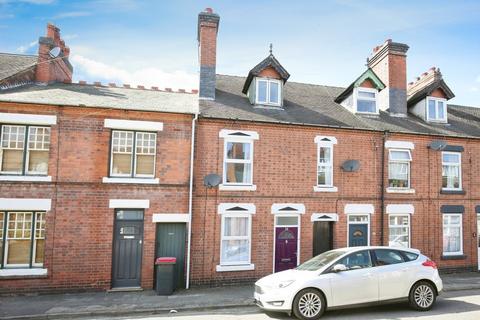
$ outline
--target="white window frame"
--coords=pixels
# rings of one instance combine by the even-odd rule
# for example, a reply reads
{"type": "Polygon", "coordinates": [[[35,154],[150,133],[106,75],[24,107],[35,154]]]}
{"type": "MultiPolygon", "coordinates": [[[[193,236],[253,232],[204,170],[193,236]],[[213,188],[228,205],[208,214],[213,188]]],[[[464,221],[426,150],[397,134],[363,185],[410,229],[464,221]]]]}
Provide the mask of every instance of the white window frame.
{"type": "Polygon", "coordinates": [[[391,228],[395,228],[400,229],[405,227],[405,225],[392,225],[390,222],[390,218],[393,217],[407,217],[408,221],[408,248],[412,247],[411,246],[411,215],[407,213],[397,213],[393,214],[388,214],[388,221],[389,237],[388,242],[389,240],[389,246],[391,246],[390,241],[390,234],[391,228]]]}
{"type": "Polygon", "coordinates": [[[428,122],[435,122],[446,123],[447,121],[447,100],[443,98],[440,98],[428,96],[426,99],[425,110],[426,108],[426,118],[428,122]],[[431,101],[435,101],[435,117],[430,117],[429,106],[429,102],[431,101]],[[443,106],[444,118],[438,118],[438,106],[439,102],[443,102],[443,106]]]}
{"type": "Polygon", "coordinates": [[[388,151],[389,158],[388,159],[388,185],[389,183],[390,177],[389,173],[390,171],[390,164],[391,162],[398,163],[404,163],[408,164],[408,187],[390,187],[389,185],[387,189],[392,190],[410,190],[412,189],[411,182],[411,164],[413,160],[411,150],[409,149],[401,149],[389,148],[388,151]],[[392,151],[403,152],[408,152],[409,156],[409,160],[391,160],[391,153],[392,151]]]}
{"type": "Polygon", "coordinates": [[[251,251],[252,243],[251,239],[252,219],[252,214],[234,213],[229,213],[227,214],[222,214],[221,221],[221,226],[220,249],[220,266],[234,266],[251,265],[251,251]],[[222,261],[223,253],[223,240],[248,240],[249,251],[248,260],[246,261],[236,261],[226,262],[222,261]],[[248,218],[248,229],[247,227],[248,234],[245,236],[224,236],[225,224],[225,218],[248,218]]]}
{"type": "Polygon", "coordinates": [[[442,190],[449,191],[457,191],[462,190],[463,186],[462,181],[462,154],[461,152],[443,151],[441,155],[442,159],[442,171],[443,171],[443,167],[444,165],[449,166],[458,166],[459,170],[459,187],[457,188],[453,188],[443,187],[443,172],[442,173],[442,190]],[[444,163],[443,158],[444,153],[445,154],[451,154],[458,155],[459,159],[459,160],[458,164],[446,163],[444,163]]]}
{"type": "Polygon", "coordinates": [[[350,232],[349,225],[352,224],[367,224],[367,229],[368,235],[367,246],[370,246],[371,236],[370,223],[371,225],[371,214],[367,213],[351,213],[347,214],[347,240],[346,247],[350,247],[349,244],[349,236],[350,232]],[[367,218],[367,222],[352,222],[350,221],[350,217],[354,217],[352,216],[366,216],[367,218]]]}
{"type": "Polygon", "coordinates": [[[224,139],[224,147],[222,165],[223,174],[222,175],[222,184],[219,185],[219,190],[244,191],[255,191],[257,186],[253,183],[254,163],[254,140],[258,140],[259,136],[257,132],[253,131],[231,130],[226,129],[222,129],[219,133],[219,137],[224,139]],[[250,163],[250,183],[227,183],[227,163],[250,163]],[[238,143],[246,143],[250,144],[250,160],[238,159],[227,159],[227,147],[229,142],[238,143]]]}
{"type": "Polygon", "coordinates": [[[335,137],[327,136],[316,136],[314,141],[317,145],[317,150],[316,173],[316,182],[314,188],[314,192],[337,192],[338,188],[334,186],[334,145],[337,144],[337,140],[335,137]],[[318,172],[319,166],[325,167],[329,167],[331,171],[331,183],[322,185],[318,184],[318,172]],[[320,148],[330,148],[330,165],[320,164],[320,148]]]}
{"type": "Polygon", "coordinates": [[[364,114],[379,114],[378,95],[378,91],[377,89],[361,87],[356,87],[353,92],[353,102],[355,110],[355,113],[364,114]],[[358,111],[358,105],[359,91],[371,93],[372,93],[376,94],[374,98],[368,98],[362,97],[361,100],[363,100],[374,101],[376,109],[375,112],[358,111]]]}
{"type": "Polygon", "coordinates": [[[446,213],[442,214],[442,255],[445,256],[452,256],[463,255],[463,214],[459,213],[446,213]],[[460,223],[458,224],[448,224],[447,227],[459,227],[460,229],[460,251],[454,252],[444,252],[443,241],[444,241],[445,229],[445,225],[444,220],[446,216],[457,216],[461,219],[459,219],[460,223]]]}
{"type": "Polygon", "coordinates": [[[282,81],[276,79],[266,78],[257,78],[256,81],[256,92],[255,96],[256,104],[265,105],[279,106],[283,103],[281,103],[282,91],[282,81]],[[270,84],[273,83],[277,83],[279,88],[278,91],[278,95],[277,99],[278,103],[272,102],[271,103],[270,94],[270,84]],[[259,101],[258,96],[259,98],[259,83],[263,81],[267,83],[266,101],[259,101]]]}

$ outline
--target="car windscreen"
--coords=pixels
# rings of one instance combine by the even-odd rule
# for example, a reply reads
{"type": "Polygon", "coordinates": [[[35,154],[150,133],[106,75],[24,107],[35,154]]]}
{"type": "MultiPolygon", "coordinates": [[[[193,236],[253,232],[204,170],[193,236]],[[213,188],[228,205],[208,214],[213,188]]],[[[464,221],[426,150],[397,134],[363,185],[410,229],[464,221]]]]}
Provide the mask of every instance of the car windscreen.
{"type": "Polygon", "coordinates": [[[297,270],[314,271],[315,271],[325,266],[344,254],[346,253],[346,251],[340,250],[334,250],[332,251],[328,251],[314,257],[300,265],[296,268],[297,270]]]}

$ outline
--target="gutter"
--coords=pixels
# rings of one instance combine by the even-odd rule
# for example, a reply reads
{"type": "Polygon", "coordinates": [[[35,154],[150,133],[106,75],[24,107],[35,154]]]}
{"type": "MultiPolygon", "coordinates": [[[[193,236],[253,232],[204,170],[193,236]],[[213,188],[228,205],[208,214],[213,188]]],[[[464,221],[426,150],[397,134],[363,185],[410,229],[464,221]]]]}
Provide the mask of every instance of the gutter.
{"type": "Polygon", "coordinates": [[[192,223],[193,199],[193,184],[194,162],[195,140],[195,136],[196,122],[198,119],[198,113],[197,112],[192,120],[191,147],[190,162],[190,170],[189,193],[189,202],[188,207],[189,205],[188,213],[189,217],[188,222],[188,229],[187,252],[187,257],[186,278],[186,289],[189,289],[190,283],[190,271],[191,249],[191,245],[192,223]]]}

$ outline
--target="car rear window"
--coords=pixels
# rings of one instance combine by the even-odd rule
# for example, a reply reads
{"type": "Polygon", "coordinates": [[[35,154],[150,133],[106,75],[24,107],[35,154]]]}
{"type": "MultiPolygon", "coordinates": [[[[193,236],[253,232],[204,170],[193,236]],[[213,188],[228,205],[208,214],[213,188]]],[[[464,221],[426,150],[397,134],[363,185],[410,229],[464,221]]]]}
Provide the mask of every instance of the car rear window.
{"type": "Polygon", "coordinates": [[[405,261],[401,253],[396,250],[381,249],[379,250],[374,250],[376,258],[377,264],[380,266],[395,264],[405,262],[405,261]]]}
{"type": "Polygon", "coordinates": [[[403,253],[407,262],[413,261],[417,259],[418,258],[418,254],[413,253],[404,251],[403,253]]]}

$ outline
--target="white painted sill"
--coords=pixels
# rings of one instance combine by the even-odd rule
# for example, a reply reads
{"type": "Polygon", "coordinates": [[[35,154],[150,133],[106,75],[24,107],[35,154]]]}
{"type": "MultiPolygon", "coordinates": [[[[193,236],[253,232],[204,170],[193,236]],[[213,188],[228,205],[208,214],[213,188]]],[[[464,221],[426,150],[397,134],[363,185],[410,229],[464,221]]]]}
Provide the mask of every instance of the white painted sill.
{"type": "Polygon", "coordinates": [[[313,189],[314,192],[338,192],[338,188],[336,187],[326,187],[318,186],[314,186],[313,189]]]}
{"type": "Polygon", "coordinates": [[[387,188],[386,191],[387,193],[391,193],[408,194],[413,194],[415,193],[415,189],[405,189],[391,188],[387,188]]]}
{"type": "Polygon", "coordinates": [[[256,191],[256,185],[230,185],[220,184],[219,186],[219,190],[224,191],[256,191]]]}
{"type": "Polygon", "coordinates": [[[34,276],[46,276],[47,274],[47,269],[41,268],[25,268],[23,269],[0,269],[0,277],[9,277],[34,276]]]}
{"type": "Polygon", "coordinates": [[[22,176],[4,175],[0,175],[0,181],[22,182],[51,182],[53,177],[49,176],[22,176]]]}
{"type": "Polygon", "coordinates": [[[159,178],[150,178],[152,179],[146,178],[127,178],[103,177],[102,183],[109,183],[130,184],[159,184],[159,178]]]}
{"type": "Polygon", "coordinates": [[[218,272],[222,272],[241,271],[247,271],[256,269],[254,264],[249,264],[247,265],[226,265],[228,266],[222,265],[217,265],[216,267],[216,271],[218,272]]]}

